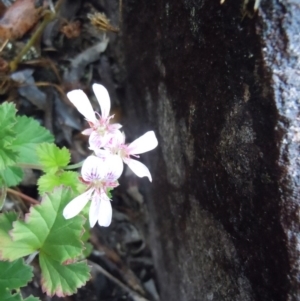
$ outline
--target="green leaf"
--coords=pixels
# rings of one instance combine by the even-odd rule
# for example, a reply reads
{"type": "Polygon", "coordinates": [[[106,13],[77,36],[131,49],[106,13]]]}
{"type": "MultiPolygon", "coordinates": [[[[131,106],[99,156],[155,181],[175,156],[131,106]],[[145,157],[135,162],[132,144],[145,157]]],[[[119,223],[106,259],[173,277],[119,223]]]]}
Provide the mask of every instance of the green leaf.
{"type": "Polygon", "coordinates": [[[13,128],[16,122],[16,109],[14,104],[6,102],[4,102],[0,107],[0,121],[1,119],[0,136],[1,140],[6,147],[8,145],[16,138],[14,137],[15,133],[13,129],[13,128]]]}
{"type": "Polygon", "coordinates": [[[17,293],[12,295],[10,291],[8,290],[0,290],[0,300],[3,301],[22,301],[22,297],[21,297],[20,293],[17,293]]]}
{"type": "Polygon", "coordinates": [[[9,166],[11,167],[7,167],[3,170],[0,170],[0,177],[1,175],[7,187],[16,186],[22,181],[23,177],[24,174],[22,169],[18,167],[14,166],[9,166]]]}
{"type": "Polygon", "coordinates": [[[51,173],[55,173],[60,169],[61,169],[65,167],[69,164],[70,160],[70,153],[68,149],[64,147],[61,149],[56,146],[57,145],[47,143],[43,143],[37,148],[37,152],[39,159],[40,162],[43,166],[45,172],[51,173]]]}
{"type": "Polygon", "coordinates": [[[76,172],[69,171],[65,171],[56,174],[48,173],[40,177],[38,181],[38,188],[39,192],[42,196],[45,192],[50,192],[56,187],[62,185],[72,188],[73,192],[79,193],[78,188],[78,184],[79,182],[78,177],[78,173],[76,172]]]}
{"type": "Polygon", "coordinates": [[[82,256],[82,258],[86,258],[92,253],[93,249],[93,245],[91,243],[87,242],[84,243],[84,248],[82,256]]]}
{"type": "Polygon", "coordinates": [[[8,166],[14,165],[17,161],[17,153],[10,148],[11,147],[5,146],[3,144],[3,140],[2,142],[0,137],[0,170],[3,169],[8,166]]]}
{"type": "MultiPolygon", "coordinates": [[[[9,212],[1,214],[0,215],[0,259],[8,260],[9,258],[4,254],[9,253],[11,252],[9,251],[16,252],[15,247],[21,248],[27,248],[27,247],[26,243],[22,245],[19,241],[16,246],[15,244],[10,237],[9,232],[13,227],[13,223],[17,218],[17,214],[14,212],[9,212]]],[[[12,260],[18,259],[19,258],[23,256],[15,256],[12,260]]],[[[30,252],[31,253],[26,253],[28,254],[32,253],[30,252]]]]}
{"type": "MultiPolygon", "coordinates": [[[[81,239],[82,240],[84,244],[84,248],[82,256],[82,258],[87,258],[91,253],[93,249],[93,247],[88,241],[90,238],[90,226],[88,218],[86,218],[86,220],[84,226],[85,231],[84,232],[81,239]]],[[[85,217],[88,217],[89,213],[89,206],[85,206],[85,207],[82,212],[82,213],[85,217]]]]}
{"type": "Polygon", "coordinates": [[[83,227],[85,219],[79,215],[69,220],[65,220],[62,213],[65,206],[76,196],[71,190],[61,187],[56,189],[50,194],[44,196],[41,204],[31,207],[29,214],[26,215],[25,221],[14,221],[16,218],[16,214],[10,213],[0,214],[0,258],[7,260],[13,260],[30,254],[36,251],[40,251],[39,259],[42,272],[42,281],[44,290],[50,295],[55,294],[59,296],[67,295],[73,293],[89,279],[89,269],[86,262],[73,263],[81,256],[83,249],[83,245],[81,238],[84,231],[83,227]],[[11,230],[13,224],[13,229],[11,230]]]}
{"type": "Polygon", "coordinates": [[[17,289],[26,285],[32,278],[33,277],[32,268],[24,263],[23,259],[19,259],[12,262],[2,261],[0,261],[0,291],[3,290],[8,289],[12,290],[13,289],[17,289]]]}
{"type": "Polygon", "coordinates": [[[16,293],[12,295],[10,291],[9,290],[1,291],[0,289],[0,300],[3,301],[41,301],[40,299],[35,297],[31,296],[25,299],[23,299],[20,293],[16,293]]]}
{"type": "Polygon", "coordinates": [[[17,134],[15,139],[12,144],[12,149],[19,153],[18,159],[18,163],[31,164],[37,164],[38,160],[36,152],[36,148],[40,143],[47,142],[53,142],[54,140],[53,136],[48,130],[43,127],[35,120],[31,118],[24,116],[17,116],[17,122],[14,128],[17,134]]]}
{"type": "Polygon", "coordinates": [[[83,286],[90,277],[89,268],[85,262],[80,262],[63,265],[49,257],[43,255],[42,253],[40,256],[40,264],[42,271],[42,288],[44,292],[51,296],[55,294],[60,297],[62,297],[66,295],[70,295],[75,293],[79,287],[83,286]]]}
{"type": "MultiPolygon", "coordinates": [[[[81,254],[82,248],[82,243],[79,239],[82,235],[84,231],[83,226],[85,220],[81,215],[68,220],[64,218],[62,212],[67,203],[73,199],[74,195],[70,190],[63,188],[58,188],[53,193],[44,196],[42,203],[31,207],[29,212],[26,216],[25,221],[15,221],[11,235],[13,240],[11,244],[7,243],[2,243],[2,239],[6,239],[0,228],[0,251],[2,259],[7,260],[14,260],[21,257],[26,256],[38,250],[47,252],[53,258],[61,263],[69,259],[73,259],[81,254]]],[[[1,214],[0,216],[0,227],[9,230],[9,226],[7,221],[5,225],[1,225],[1,214]]]]}
{"type": "Polygon", "coordinates": [[[15,164],[17,157],[17,153],[11,149],[11,144],[15,138],[16,134],[13,129],[16,122],[16,110],[15,106],[11,103],[4,102],[0,107],[0,119],[1,123],[0,132],[0,169],[4,169],[7,165],[8,166],[15,164]]]}

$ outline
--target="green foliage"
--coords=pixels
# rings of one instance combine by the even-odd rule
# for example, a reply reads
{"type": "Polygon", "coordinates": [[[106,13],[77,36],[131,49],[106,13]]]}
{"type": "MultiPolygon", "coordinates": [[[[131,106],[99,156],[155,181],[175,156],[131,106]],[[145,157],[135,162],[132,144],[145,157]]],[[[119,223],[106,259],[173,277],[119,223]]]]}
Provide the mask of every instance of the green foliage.
{"type": "Polygon", "coordinates": [[[80,262],[62,265],[57,261],[48,256],[41,256],[40,259],[40,264],[42,271],[42,286],[43,290],[49,295],[53,295],[55,294],[60,297],[68,295],[74,294],[79,287],[83,286],[90,277],[89,269],[86,262],[80,262]]]}
{"type": "Polygon", "coordinates": [[[78,216],[66,221],[62,214],[63,209],[66,205],[74,196],[69,190],[61,188],[55,191],[51,194],[44,196],[41,204],[31,207],[29,214],[26,215],[25,221],[15,221],[11,233],[11,243],[9,244],[7,240],[5,244],[2,241],[10,239],[8,232],[12,226],[13,217],[12,213],[0,215],[0,246],[1,258],[5,260],[14,260],[21,257],[26,256],[36,251],[40,250],[40,254],[44,253],[50,255],[61,263],[69,259],[73,259],[81,254],[82,243],[78,238],[82,237],[84,220],[82,216],[78,216]],[[3,218],[5,218],[5,223],[1,223],[3,218]]]}
{"type": "MultiPolygon", "coordinates": [[[[0,301],[22,301],[23,299],[19,293],[11,294],[10,290],[17,289],[26,285],[33,277],[32,268],[24,263],[23,259],[19,259],[12,262],[6,262],[0,261],[0,301]]],[[[39,298],[29,297],[24,300],[27,301],[39,301],[39,298]]]]}
{"type": "Polygon", "coordinates": [[[10,294],[12,293],[8,290],[4,290],[6,291],[0,291],[0,300],[3,301],[40,301],[40,299],[35,297],[31,296],[25,299],[24,300],[20,294],[21,293],[10,294]]]}
{"type": "Polygon", "coordinates": [[[22,298],[20,294],[19,293],[13,294],[8,290],[2,290],[4,291],[0,291],[0,300],[3,301],[22,301],[22,298]]]}
{"type": "Polygon", "coordinates": [[[24,264],[24,263],[23,259],[19,259],[12,262],[2,261],[0,261],[0,291],[2,291],[6,289],[10,289],[10,290],[19,288],[24,286],[31,280],[33,276],[32,269],[30,266],[24,264]]]}
{"type": "Polygon", "coordinates": [[[93,249],[93,245],[90,243],[86,241],[84,244],[84,249],[82,254],[82,258],[86,258],[92,253],[93,249]]]}
{"type": "Polygon", "coordinates": [[[15,138],[15,133],[13,130],[13,128],[16,123],[16,117],[15,119],[16,110],[14,105],[10,103],[4,102],[0,107],[0,118],[1,122],[0,133],[0,170],[1,170],[8,166],[15,164],[17,157],[17,152],[12,150],[12,143],[15,138]]]}
{"type": "Polygon", "coordinates": [[[38,183],[38,189],[40,194],[44,194],[46,192],[51,192],[56,187],[63,185],[70,188],[78,194],[81,192],[80,183],[78,179],[78,173],[71,171],[64,171],[63,169],[69,164],[70,160],[70,153],[68,149],[64,148],[61,149],[53,144],[44,143],[39,145],[37,151],[40,163],[42,164],[43,170],[47,173],[39,178],[38,183]]]}
{"type": "Polygon", "coordinates": [[[49,143],[54,141],[53,137],[48,130],[41,126],[38,122],[31,118],[24,116],[17,116],[16,118],[17,122],[15,126],[14,125],[14,130],[17,135],[15,140],[13,141],[12,148],[14,151],[18,152],[18,163],[29,164],[37,164],[38,160],[36,152],[36,149],[39,144],[45,142],[49,142],[49,143]]]}
{"type": "Polygon", "coordinates": [[[60,169],[62,169],[68,165],[70,161],[70,154],[69,150],[64,147],[61,149],[56,146],[53,144],[45,143],[41,143],[37,149],[39,160],[43,167],[43,169],[46,173],[50,173],[54,174],[55,173],[60,169]]]}
{"type": "MultiPolygon", "coordinates": [[[[13,243],[9,234],[9,231],[12,229],[13,225],[12,227],[13,222],[17,220],[17,214],[14,212],[9,212],[4,214],[0,214],[0,259],[5,260],[9,259],[5,256],[4,251],[8,253],[11,251],[9,250],[15,251],[14,243],[13,243]]],[[[26,245],[22,246],[20,242],[17,243],[19,244],[15,247],[26,247],[26,245]]],[[[14,260],[23,256],[15,256],[15,258],[10,260],[14,260]]]]}
{"type": "Polygon", "coordinates": [[[73,191],[78,193],[78,186],[79,182],[78,178],[78,174],[77,172],[67,171],[61,171],[63,172],[59,172],[56,174],[48,173],[40,177],[38,181],[38,186],[39,192],[40,194],[44,194],[46,192],[50,192],[56,187],[62,185],[72,188],[73,191]]]}
{"type": "Polygon", "coordinates": [[[9,166],[11,167],[7,167],[3,170],[0,170],[0,174],[2,177],[4,181],[5,185],[9,187],[18,185],[22,180],[24,173],[22,169],[18,167],[14,166],[9,166]]]}
{"type": "Polygon", "coordinates": [[[38,180],[40,194],[47,193],[40,204],[30,208],[30,212],[25,217],[24,221],[18,220],[17,214],[13,212],[4,213],[0,214],[0,260],[8,260],[0,262],[0,301],[36,301],[40,299],[30,296],[24,300],[18,289],[26,284],[32,279],[32,268],[23,263],[23,257],[35,253],[39,253],[39,261],[41,269],[42,288],[49,295],[65,296],[72,294],[90,278],[89,268],[86,262],[81,260],[91,251],[91,246],[87,241],[89,237],[89,227],[85,218],[81,214],[67,221],[63,216],[63,209],[73,198],[83,191],[82,185],[78,179],[78,173],[62,170],[70,163],[70,152],[65,148],[60,149],[53,144],[54,139],[52,135],[35,120],[24,116],[16,116],[16,107],[12,104],[6,102],[0,105],[0,209],[2,208],[6,197],[7,187],[19,185],[23,177],[23,168],[38,168],[41,162],[45,174],[38,180]]]}
{"type": "MultiPolygon", "coordinates": [[[[92,244],[88,242],[88,241],[90,237],[90,226],[88,218],[87,218],[84,225],[85,232],[83,233],[82,238],[81,238],[84,244],[84,249],[82,254],[82,258],[87,258],[91,253],[93,249],[93,248],[92,244]]],[[[89,214],[89,206],[85,206],[85,207],[82,212],[83,215],[87,217],[89,214]]]]}
{"type": "Polygon", "coordinates": [[[10,144],[13,139],[12,134],[13,136],[14,131],[12,130],[14,125],[16,122],[15,116],[16,114],[16,109],[14,104],[6,102],[4,102],[0,107],[0,116],[1,124],[0,131],[1,139],[4,144],[10,144]]]}
{"type": "Polygon", "coordinates": [[[42,203],[31,208],[24,221],[16,221],[16,213],[8,213],[0,215],[0,258],[6,260],[13,260],[30,254],[39,250],[39,259],[42,272],[42,277],[43,289],[50,295],[56,294],[62,296],[75,293],[77,288],[83,285],[89,278],[89,269],[86,262],[75,262],[81,255],[83,247],[83,243],[81,239],[84,229],[84,225],[85,219],[79,215],[69,220],[65,220],[62,214],[63,210],[67,203],[73,199],[75,195],[68,189],[61,187],[50,194],[44,196],[42,203]]]}
{"type": "Polygon", "coordinates": [[[33,119],[25,116],[16,116],[16,109],[13,104],[5,102],[0,107],[0,118],[1,122],[0,133],[0,174],[2,177],[6,186],[15,186],[20,183],[23,177],[23,173],[22,169],[13,165],[22,164],[38,164],[36,150],[37,145],[43,142],[52,142],[55,140],[48,130],[39,125],[39,123],[33,119]]]}

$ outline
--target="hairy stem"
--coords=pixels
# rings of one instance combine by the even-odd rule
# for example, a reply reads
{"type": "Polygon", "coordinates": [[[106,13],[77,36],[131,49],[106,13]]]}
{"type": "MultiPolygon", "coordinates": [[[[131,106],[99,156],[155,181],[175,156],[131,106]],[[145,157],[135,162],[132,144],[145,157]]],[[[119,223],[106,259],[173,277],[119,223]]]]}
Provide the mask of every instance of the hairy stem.
{"type": "Polygon", "coordinates": [[[80,162],[75,164],[69,165],[66,167],[63,168],[66,170],[68,170],[77,169],[81,167],[82,167],[84,161],[82,161],[80,162]]]}
{"type": "Polygon", "coordinates": [[[9,193],[20,197],[26,201],[32,204],[38,204],[40,203],[36,200],[26,195],[19,191],[14,190],[10,188],[7,188],[7,192],[9,193]]]}
{"type": "Polygon", "coordinates": [[[22,168],[25,168],[39,170],[43,170],[42,166],[38,164],[31,164],[23,163],[19,163],[15,165],[22,168]]]}

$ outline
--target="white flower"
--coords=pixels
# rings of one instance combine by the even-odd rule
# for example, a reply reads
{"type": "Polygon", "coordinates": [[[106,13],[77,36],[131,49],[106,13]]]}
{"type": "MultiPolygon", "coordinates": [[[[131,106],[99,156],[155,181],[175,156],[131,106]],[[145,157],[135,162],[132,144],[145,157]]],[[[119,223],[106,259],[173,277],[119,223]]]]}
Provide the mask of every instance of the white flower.
{"type": "Polygon", "coordinates": [[[91,199],[91,204],[89,214],[89,218],[90,226],[93,227],[96,223],[98,219],[99,226],[104,226],[106,227],[110,225],[112,217],[112,209],[110,200],[107,194],[109,189],[114,188],[119,185],[117,181],[123,170],[123,163],[119,156],[114,155],[110,155],[103,160],[100,158],[93,156],[88,157],[83,164],[81,172],[83,182],[88,185],[87,191],[75,198],[64,208],[63,215],[66,219],[74,218],[85,206],[91,199]]]}
{"type": "Polygon", "coordinates": [[[155,148],[158,144],[154,131],[149,131],[128,145],[125,144],[125,136],[122,132],[117,133],[108,141],[107,146],[104,150],[100,149],[94,150],[96,155],[104,160],[108,156],[111,154],[117,154],[122,158],[123,162],[127,164],[132,171],[139,177],[148,177],[151,182],[152,178],[149,169],[142,163],[138,161],[131,158],[130,156],[139,157],[138,154],[142,154],[155,148]]]}
{"type": "Polygon", "coordinates": [[[110,124],[110,120],[114,116],[109,116],[110,108],[111,104],[110,99],[108,92],[104,86],[99,84],[93,84],[92,88],[95,94],[101,109],[101,115],[93,110],[92,106],[86,94],[81,90],[74,90],[68,93],[67,94],[68,98],[74,105],[77,109],[86,119],[89,122],[90,128],[83,131],[82,133],[86,135],[90,135],[89,141],[91,149],[94,149],[104,147],[111,138],[122,127],[120,124],[110,124]]]}

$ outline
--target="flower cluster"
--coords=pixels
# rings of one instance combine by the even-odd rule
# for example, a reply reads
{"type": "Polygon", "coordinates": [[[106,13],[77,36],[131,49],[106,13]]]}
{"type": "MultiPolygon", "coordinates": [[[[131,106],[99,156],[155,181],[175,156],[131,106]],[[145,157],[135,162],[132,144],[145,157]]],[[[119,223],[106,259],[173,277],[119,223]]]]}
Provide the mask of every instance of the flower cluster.
{"type": "Polygon", "coordinates": [[[109,95],[105,87],[99,84],[93,84],[93,90],[100,105],[101,115],[93,110],[91,103],[85,93],[81,90],[73,90],[67,94],[69,99],[88,122],[91,127],[81,132],[89,137],[89,148],[95,153],[84,161],[81,172],[81,181],[87,185],[87,189],[85,192],[74,199],[64,208],[63,214],[66,219],[76,216],[85,206],[91,199],[89,215],[90,226],[93,227],[98,220],[99,226],[109,226],[112,218],[112,209],[109,196],[109,191],[119,185],[117,181],[123,171],[123,163],[127,164],[130,169],[139,177],[147,177],[152,181],[151,175],[148,168],[145,165],[131,157],[139,157],[138,155],[153,149],[159,144],[153,131],[149,131],[136,140],[129,144],[125,144],[125,133],[120,131],[122,126],[117,123],[110,123],[113,116],[109,116],[110,108],[110,100],[109,95]]]}

